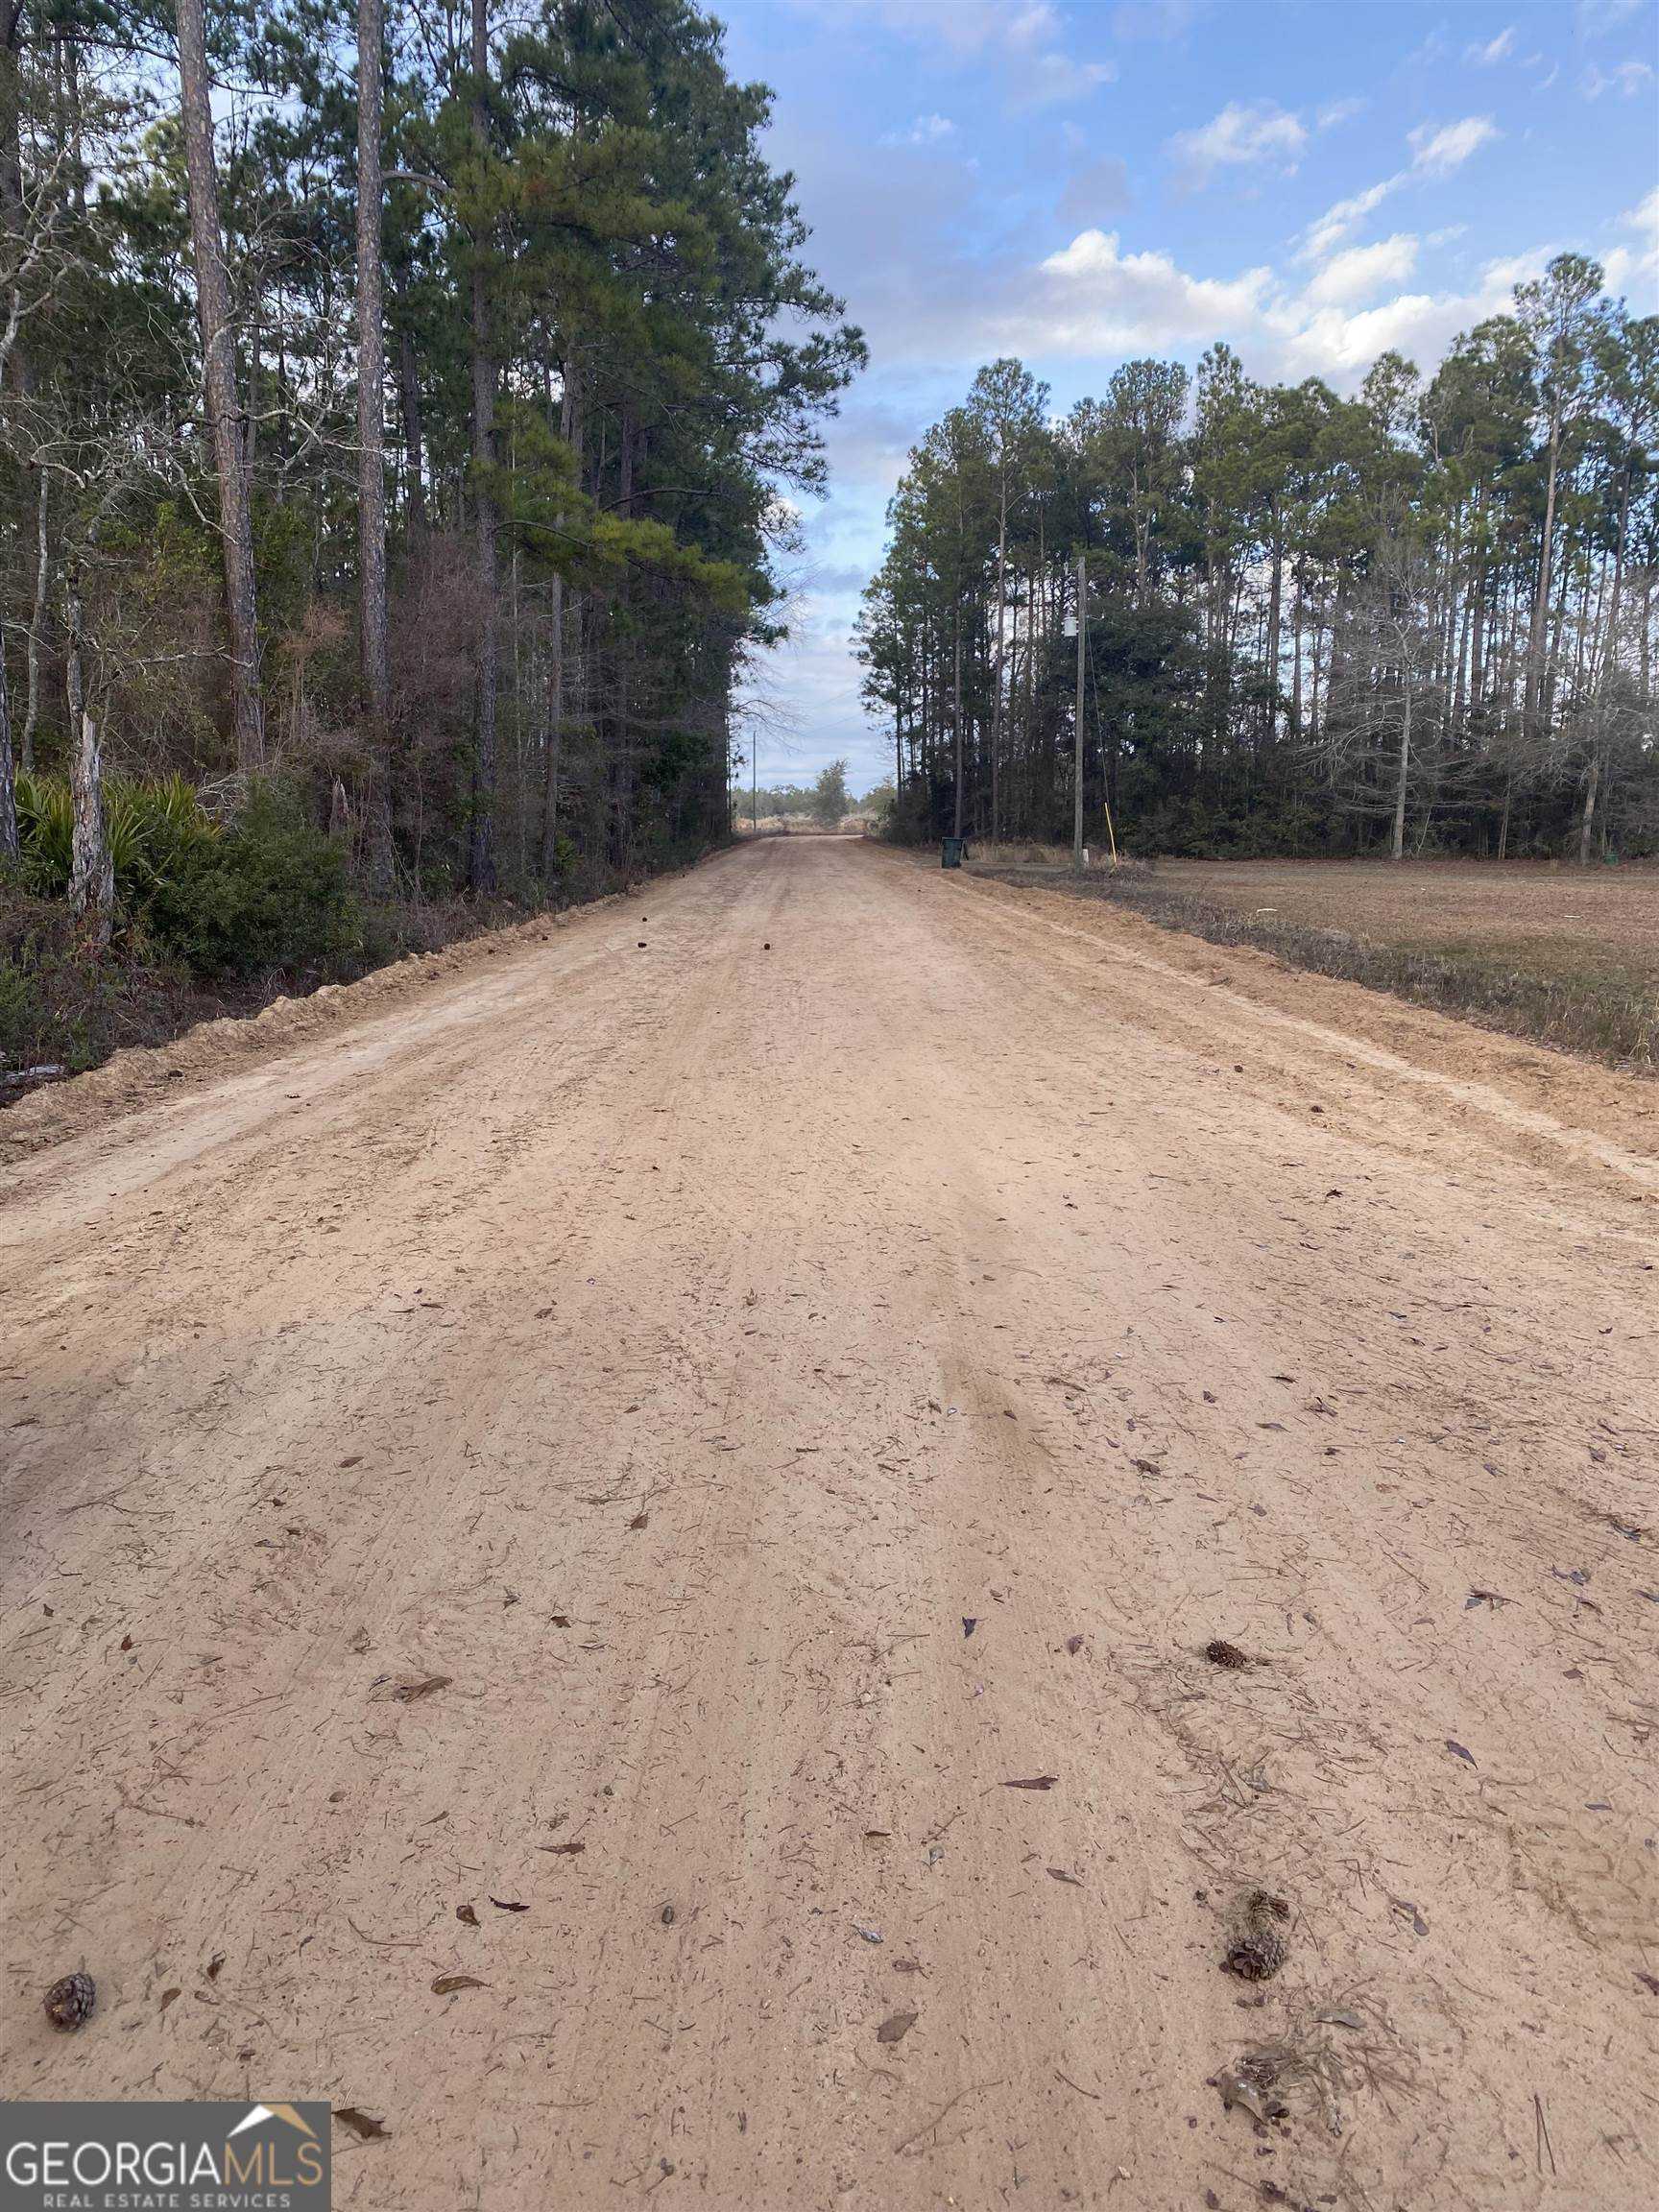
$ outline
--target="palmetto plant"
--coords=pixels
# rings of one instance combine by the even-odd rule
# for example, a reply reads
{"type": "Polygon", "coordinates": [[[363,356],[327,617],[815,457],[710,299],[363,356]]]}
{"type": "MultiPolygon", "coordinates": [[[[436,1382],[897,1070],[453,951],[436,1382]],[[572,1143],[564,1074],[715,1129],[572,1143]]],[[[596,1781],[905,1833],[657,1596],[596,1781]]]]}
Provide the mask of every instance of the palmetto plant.
{"type": "MultiPolygon", "coordinates": [[[[187,852],[218,833],[186,778],[174,774],[155,781],[110,778],[105,787],[106,823],[118,898],[129,903],[144,900],[175,874],[187,852]]],[[[41,896],[65,896],[69,887],[73,857],[73,808],[68,783],[58,779],[23,776],[17,780],[16,800],[20,852],[25,882],[41,896]]]]}

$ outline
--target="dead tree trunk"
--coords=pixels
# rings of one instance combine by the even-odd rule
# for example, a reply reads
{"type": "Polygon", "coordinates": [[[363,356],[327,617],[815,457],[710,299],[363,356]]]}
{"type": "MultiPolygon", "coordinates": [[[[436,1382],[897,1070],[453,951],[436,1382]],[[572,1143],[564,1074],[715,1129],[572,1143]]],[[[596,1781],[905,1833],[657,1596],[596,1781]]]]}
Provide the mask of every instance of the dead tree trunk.
{"type": "Polygon", "coordinates": [[[203,359],[204,394],[218,483],[237,762],[246,773],[263,765],[265,747],[254,570],[244,422],[237,394],[233,317],[224,252],[214,153],[210,82],[206,53],[204,0],[178,0],[178,39],[189,215],[203,359]]]}
{"type": "Polygon", "coordinates": [[[1403,859],[1411,748],[1413,696],[1408,670],[1406,675],[1391,845],[1391,857],[1397,861],[1403,859]]]}
{"type": "Polygon", "coordinates": [[[85,710],[81,599],[78,580],[72,577],[68,585],[66,684],[70,724],[70,757],[73,821],[70,899],[72,910],[85,922],[90,941],[101,950],[108,944],[112,928],[114,898],[113,868],[105,817],[100,740],[96,721],[85,710]]]}

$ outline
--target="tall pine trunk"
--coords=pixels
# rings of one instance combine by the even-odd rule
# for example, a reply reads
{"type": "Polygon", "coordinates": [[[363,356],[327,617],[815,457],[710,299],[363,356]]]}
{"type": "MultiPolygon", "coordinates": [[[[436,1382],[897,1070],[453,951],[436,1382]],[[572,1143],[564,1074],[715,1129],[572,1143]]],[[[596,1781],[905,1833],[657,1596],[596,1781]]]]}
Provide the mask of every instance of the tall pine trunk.
{"type": "Polygon", "coordinates": [[[19,845],[15,798],[15,780],[10,699],[3,646],[0,642],[0,862],[13,862],[18,858],[19,845]]]}
{"type": "Polygon", "coordinates": [[[406,524],[411,536],[417,538],[425,530],[425,507],[422,478],[422,436],[418,368],[413,333],[400,320],[397,334],[397,379],[399,414],[404,449],[405,499],[406,524]]]}
{"type": "Polygon", "coordinates": [[[550,659],[548,692],[548,724],[544,762],[541,853],[541,871],[543,893],[551,891],[557,873],[557,829],[563,750],[565,681],[564,576],[556,570],[551,581],[550,659]]]}
{"type": "Polygon", "coordinates": [[[234,325],[221,225],[203,0],[179,0],[177,13],[182,121],[191,237],[203,357],[204,395],[218,483],[227,614],[230,647],[233,716],[238,763],[246,773],[263,765],[265,741],[250,495],[244,446],[244,422],[237,393],[234,325]]]}
{"type": "MultiPolygon", "coordinates": [[[[496,365],[493,354],[486,267],[488,232],[482,219],[473,239],[470,291],[472,430],[477,588],[479,598],[475,740],[469,875],[474,894],[495,889],[494,815],[496,777],[495,743],[499,641],[498,637],[496,517],[493,479],[496,365]]],[[[488,154],[488,0],[471,0],[470,23],[474,140],[481,168],[488,154]]]]}
{"type": "Polygon", "coordinates": [[[1558,408],[1551,415],[1545,514],[1542,528],[1538,573],[1529,628],[1524,696],[1524,726],[1530,734],[1538,728],[1544,685],[1544,663],[1550,604],[1561,427],[1558,408]]]}
{"type": "Polygon", "coordinates": [[[991,748],[991,831],[993,843],[999,837],[1001,825],[1000,795],[1000,757],[1002,749],[1005,604],[1007,492],[1004,468],[999,503],[997,565],[997,623],[991,748]]]}
{"type": "Polygon", "coordinates": [[[373,765],[369,811],[371,882],[382,897],[392,888],[393,864],[390,734],[390,684],[384,429],[385,363],[382,210],[383,0],[358,0],[357,26],[358,117],[356,246],[359,613],[360,674],[373,765]]]}
{"type": "Polygon", "coordinates": [[[48,514],[50,475],[44,468],[36,469],[38,479],[36,506],[36,571],[34,596],[27,644],[27,698],[21,744],[22,766],[27,773],[33,770],[35,738],[37,729],[40,704],[42,646],[49,609],[50,576],[48,514]]]}

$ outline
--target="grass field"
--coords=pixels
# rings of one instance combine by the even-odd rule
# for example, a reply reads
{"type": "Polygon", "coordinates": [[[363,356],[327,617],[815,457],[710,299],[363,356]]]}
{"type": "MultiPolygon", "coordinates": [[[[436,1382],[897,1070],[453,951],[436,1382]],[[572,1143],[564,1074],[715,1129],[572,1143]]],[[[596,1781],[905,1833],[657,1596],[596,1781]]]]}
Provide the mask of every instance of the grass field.
{"type": "MultiPolygon", "coordinates": [[[[1292,963],[1370,985],[1530,1038],[1647,1073],[1659,1072],[1659,867],[1576,869],[1535,863],[1275,861],[1240,862],[1165,861],[1119,872],[1094,871],[1076,886],[1083,895],[1113,897],[1161,924],[1218,942],[1254,944],[1292,963]]],[[[1008,878],[1070,887],[1063,870],[1016,862],[987,870],[1008,878]]]]}

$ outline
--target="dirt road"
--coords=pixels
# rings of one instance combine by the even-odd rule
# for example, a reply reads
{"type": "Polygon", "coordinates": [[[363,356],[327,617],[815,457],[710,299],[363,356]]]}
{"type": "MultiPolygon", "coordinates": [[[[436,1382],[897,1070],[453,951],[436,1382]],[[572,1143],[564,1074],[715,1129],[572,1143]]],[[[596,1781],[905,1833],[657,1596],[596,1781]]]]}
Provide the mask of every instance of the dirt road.
{"type": "Polygon", "coordinates": [[[260,1061],[185,1071],[136,1110],[12,1165],[0,1212],[5,1989],[0,2094],[326,2097],[382,2123],[379,2139],[336,2125],[336,2201],[359,2207],[838,2206],[1647,2206],[1659,2199],[1659,1171],[1650,1090],[1061,899],[967,883],[853,844],[771,841],[404,993],[366,998],[260,1061]],[[1236,1897],[1256,1884],[1288,1902],[1284,1971],[1254,1986],[1220,1970],[1236,1897]],[[40,1989],[84,1964],[101,2000],[76,2037],[47,2028],[40,1989]],[[1255,1661],[1228,1670],[1202,1655],[1219,1636],[1255,1661]]]}

